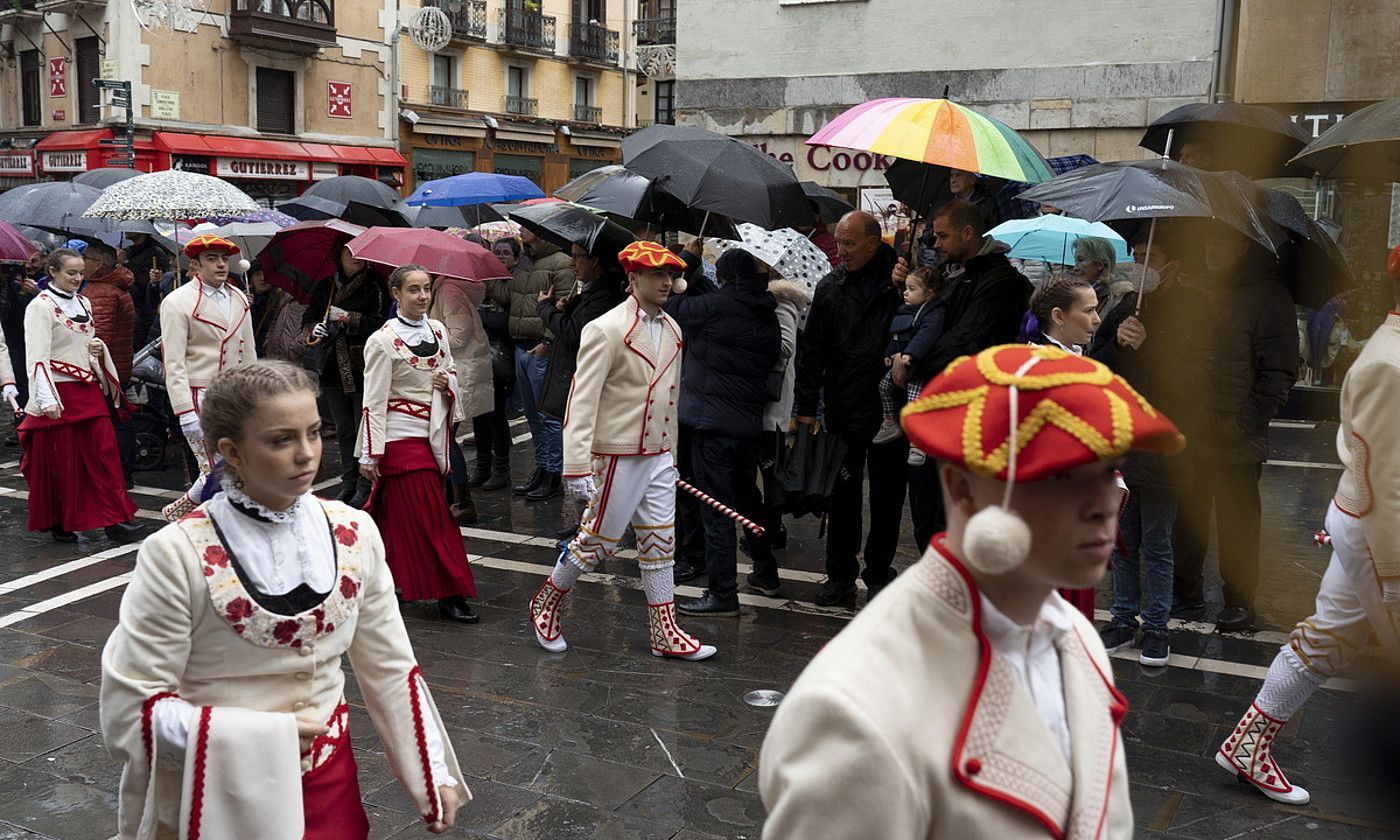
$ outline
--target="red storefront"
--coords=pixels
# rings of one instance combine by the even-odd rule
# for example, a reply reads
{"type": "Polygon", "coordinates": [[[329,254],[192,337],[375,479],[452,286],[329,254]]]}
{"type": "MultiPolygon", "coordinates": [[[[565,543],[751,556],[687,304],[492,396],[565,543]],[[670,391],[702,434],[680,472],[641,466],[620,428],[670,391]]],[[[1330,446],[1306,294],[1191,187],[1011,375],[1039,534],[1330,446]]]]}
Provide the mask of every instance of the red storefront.
{"type": "MultiPolygon", "coordinates": [[[[394,149],[155,131],[147,138],[136,138],[136,169],[145,172],[167,169],[193,171],[228,179],[254,198],[270,202],[296,197],[314,182],[341,175],[360,175],[401,188],[407,160],[394,149]]],[[[35,147],[37,173],[58,179],[106,166],[105,159],[114,155],[113,147],[97,142],[114,136],[111,128],[57,132],[40,141],[35,147]]]]}

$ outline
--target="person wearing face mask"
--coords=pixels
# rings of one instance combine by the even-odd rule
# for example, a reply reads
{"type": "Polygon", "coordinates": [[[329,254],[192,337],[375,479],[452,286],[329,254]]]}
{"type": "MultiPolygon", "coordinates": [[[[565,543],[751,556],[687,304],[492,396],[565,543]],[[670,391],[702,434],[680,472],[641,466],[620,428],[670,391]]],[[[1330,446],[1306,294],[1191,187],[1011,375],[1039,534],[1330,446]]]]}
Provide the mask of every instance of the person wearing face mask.
{"type": "Polygon", "coordinates": [[[432,299],[432,278],[421,265],[407,264],[392,271],[388,286],[399,311],[366,341],[362,417],[354,451],[359,460],[361,474],[374,485],[365,508],[385,536],[386,560],[404,601],[437,600],[442,617],[464,624],[479,621],[466,598],[476,596],[476,587],[460,533],[449,508],[442,479],[450,470],[449,442],[454,423],[461,421],[456,370],[445,325],[426,316],[432,299]]]}
{"type": "Polygon", "coordinates": [[[359,474],[358,464],[348,441],[360,418],[360,398],[364,377],[364,349],[367,338],[384,324],[388,307],[387,290],[379,273],[364,261],[354,258],[343,244],[337,246],[338,270],[333,282],[318,285],[303,315],[303,332],[311,341],[328,343],[324,351],[307,357],[318,359],[323,366],[318,370],[322,396],[338,433],[345,435],[338,444],[341,485],[336,498],[354,507],[363,507],[370,493],[369,482],[359,474]]]}
{"type": "MultiPolygon", "coordinates": [[[[18,430],[22,451],[21,470],[29,487],[28,528],[32,531],[49,531],[56,542],[77,542],[76,532],[103,528],[110,539],[128,539],[138,528],[130,523],[138,508],[127,493],[109,407],[122,404],[121,382],[107,345],[97,337],[90,302],[78,292],[85,278],[83,257],[70,249],[57,249],[48,258],[49,283],[25,309],[26,358],[30,367],[30,398],[18,430]]],[[[5,398],[14,397],[13,384],[3,386],[5,398]]]]}
{"type": "Polygon", "coordinates": [[[219,372],[257,359],[250,302],[243,292],[229,283],[229,260],[241,251],[232,241],[205,233],[188,242],[184,250],[195,278],[173,289],[160,304],[160,322],[165,380],[168,398],[196,461],[198,474],[185,494],[163,508],[162,515],[173,522],[198,506],[212,462],[199,421],[199,405],[204,390],[219,372]]]}
{"type": "MultiPolygon", "coordinates": [[[[1136,263],[1133,279],[1142,283],[1141,306],[1137,291],[1127,295],[1106,315],[1088,352],[1120,375],[1143,396],[1172,417],[1188,439],[1199,439],[1201,395],[1207,387],[1206,353],[1214,314],[1204,293],[1182,282],[1178,244],[1159,230],[1149,250],[1145,229],[1129,243],[1136,263]]],[[[1173,546],[1173,533],[1183,496],[1209,492],[1190,481],[1189,456],[1168,459],[1151,453],[1131,453],[1122,469],[1131,495],[1119,520],[1123,543],[1114,557],[1112,619],[1099,629],[1104,645],[1111,652],[1139,644],[1141,663],[1153,668],[1165,665],[1169,657],[1168,621],[1172,607],[1173,573],[1178,559],[1173,546]]]]}
{"type": "Polygon", "coordinates": [[[1135,286],[1127,275],[1116,268],[1114,247],[1109,240],[1098,237],[1079,237],[1074,244],[1074,273],[1088,281],[1095,292],[1098,300],[1097,309],[1100,316],[1113,309],[1124,296],[1134,290],[1135,286]]]}

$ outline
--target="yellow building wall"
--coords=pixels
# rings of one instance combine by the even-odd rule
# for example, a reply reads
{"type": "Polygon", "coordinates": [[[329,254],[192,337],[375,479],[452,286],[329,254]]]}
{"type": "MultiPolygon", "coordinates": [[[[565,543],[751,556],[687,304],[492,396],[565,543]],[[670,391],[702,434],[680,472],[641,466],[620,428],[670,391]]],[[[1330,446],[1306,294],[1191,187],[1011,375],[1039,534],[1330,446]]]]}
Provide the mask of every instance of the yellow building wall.
{"type": "Polygon", "coordinates": [[[1237,100],[1249,102],[1313,102],[1385,99],[1400,95],[1400,55],[1394,46],[1400,34],[1400,14],[1395,0],[1241,0],[1234,93],[1237,100]]]}

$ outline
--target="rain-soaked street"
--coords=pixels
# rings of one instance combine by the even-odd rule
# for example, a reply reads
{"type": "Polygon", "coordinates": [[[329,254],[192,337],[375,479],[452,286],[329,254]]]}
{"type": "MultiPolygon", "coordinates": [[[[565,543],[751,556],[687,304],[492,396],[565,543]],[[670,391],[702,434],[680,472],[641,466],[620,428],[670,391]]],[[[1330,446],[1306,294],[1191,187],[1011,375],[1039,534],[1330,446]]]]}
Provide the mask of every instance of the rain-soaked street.
{"type": "MultiPolygon", "coordinates": [[[[543,653],[529,636],[526,602],[553,563],[559,503],[527,504],[507,491],[476,494],[482,522],[463,531],[482,593],[478,627],[449,626],[424,604],[405,607],[405,620],[475,798],[461,813],[453,835],[505,838],[757,838],[764,818],[757,791],[757,754],[773,710],[748,706],[742,698],[754,689],[786,690],[815,651],[843,627],[851,613],[811,605],[822,576],[816,525],[810,518],[791,523],[781,599],[744,595],[740,618],[688,619],[688,628],[719,647],[719,656],[702,663],[663,662],[649,656],[636,566],[627,554],[584,582],[565,616],[571,648],[561,655],[543,653]]],[[[1118,653],[1114,673],[1131,706],[1123,724],[1138,837],[1223,838],[1356,838],[1389,836],[1382,826],[1395,824],[1364,795],[1368,774],[1352,757],[1362,697],[1351,680],[1331,683],[1282,731],[1275,753],[1295,781],[1313,791],[1312,805],[1296,808],[1274,803],[1231,779],[1210,757],[1256,691],[1272,656],[1293,623],[1307,615],[1328,554],[1311,543],[1339,473],[1331,448],[1336,425],[1278,422],[1273,429],[1272,461],[1264,470],[1264,557],[1259,594],[1259,633],[1219,635],[1208,622],[1220,607],[1218,583],[1203,623],[1174,624],[1170,667],[1142,669],[1133,651],[1118,653]]],[[[15,447],[0,449],[0,808],[0,838],[104,839],[114,834],[118,768],[103,748],[97,709],[100,650],[114,623],[138,546],[117,546],[88,533],[77,545],[58,545],[24,530],[24,488],[15,447]]],[[[351,682],[349,688],[360,781],[376,838],[427,836],[393,779],[351,682]]],[[[141,522],[152,529],[180,479],[174,470],[137,474],[141,522]]],[[[906,567],[918,558],[907,536],[896,565],[906,567]]],[[[516,475],[525,474],[529,445],[514,449],[516,475]]]]}

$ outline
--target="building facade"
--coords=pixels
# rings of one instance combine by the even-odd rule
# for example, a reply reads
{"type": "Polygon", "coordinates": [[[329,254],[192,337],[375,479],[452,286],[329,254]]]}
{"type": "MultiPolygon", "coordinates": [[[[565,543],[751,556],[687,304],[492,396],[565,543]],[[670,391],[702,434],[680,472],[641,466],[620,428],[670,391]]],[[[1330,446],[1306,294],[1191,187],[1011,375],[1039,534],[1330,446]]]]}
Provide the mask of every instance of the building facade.
{"type": "Polygon", "coordinates": [[[630,4],[621,0],[429,0],[423,8],[442,11],[450,26],[450,39],[439,49],[424,49],[424,39],[413,34],[427,17],[415,7],[401,10],[405,26],[400,42],[400,148],[409,161],[410,178],[414,183],[467,171],[485,171],[529,177],[549,192],[581,173],[620,160],[620,141],[632,118],[631,73],[623,69],[631,21],[630,4]]]}
{"type": "Polygon", "coordinates": [[[1147,123],[1180,104],[1207,100],[1213,92],[1219,18],[1218,0],[1163,0],[1147,7],[1136,0],[1066,0],[1049,7],[1012,0],[964,3],[953,0],[713,0],[677,9],[676,118],[740,137],[795,167],[798,177],[854,194],[859,188],[883,189],[888,158],[805,146],[804,140],[846,107],[880,97],[947,97],[994,117],[1022,133],[1047,156],[1087,154],[1103,160],[1140,158],[1139,140],[1147,123]]]}
{"type": "Polygon", "coordinates": [[[394,2],[356,3],[321,0],[18,0],[0,9],[0,176],[8,183],[59,179],[104,166],[115,150],[99,141],[113,139],[113,127],[125,124],[125,112],[91,84],[94,78],[131,82],[138,170],[178,168],[226,177],[266,204],[293,197],[317,180],[340,174],[360,174],[401,187],[405,181],[405,161],[395,148],[396,102],[390,87],[396,19],[394,2]]]}

